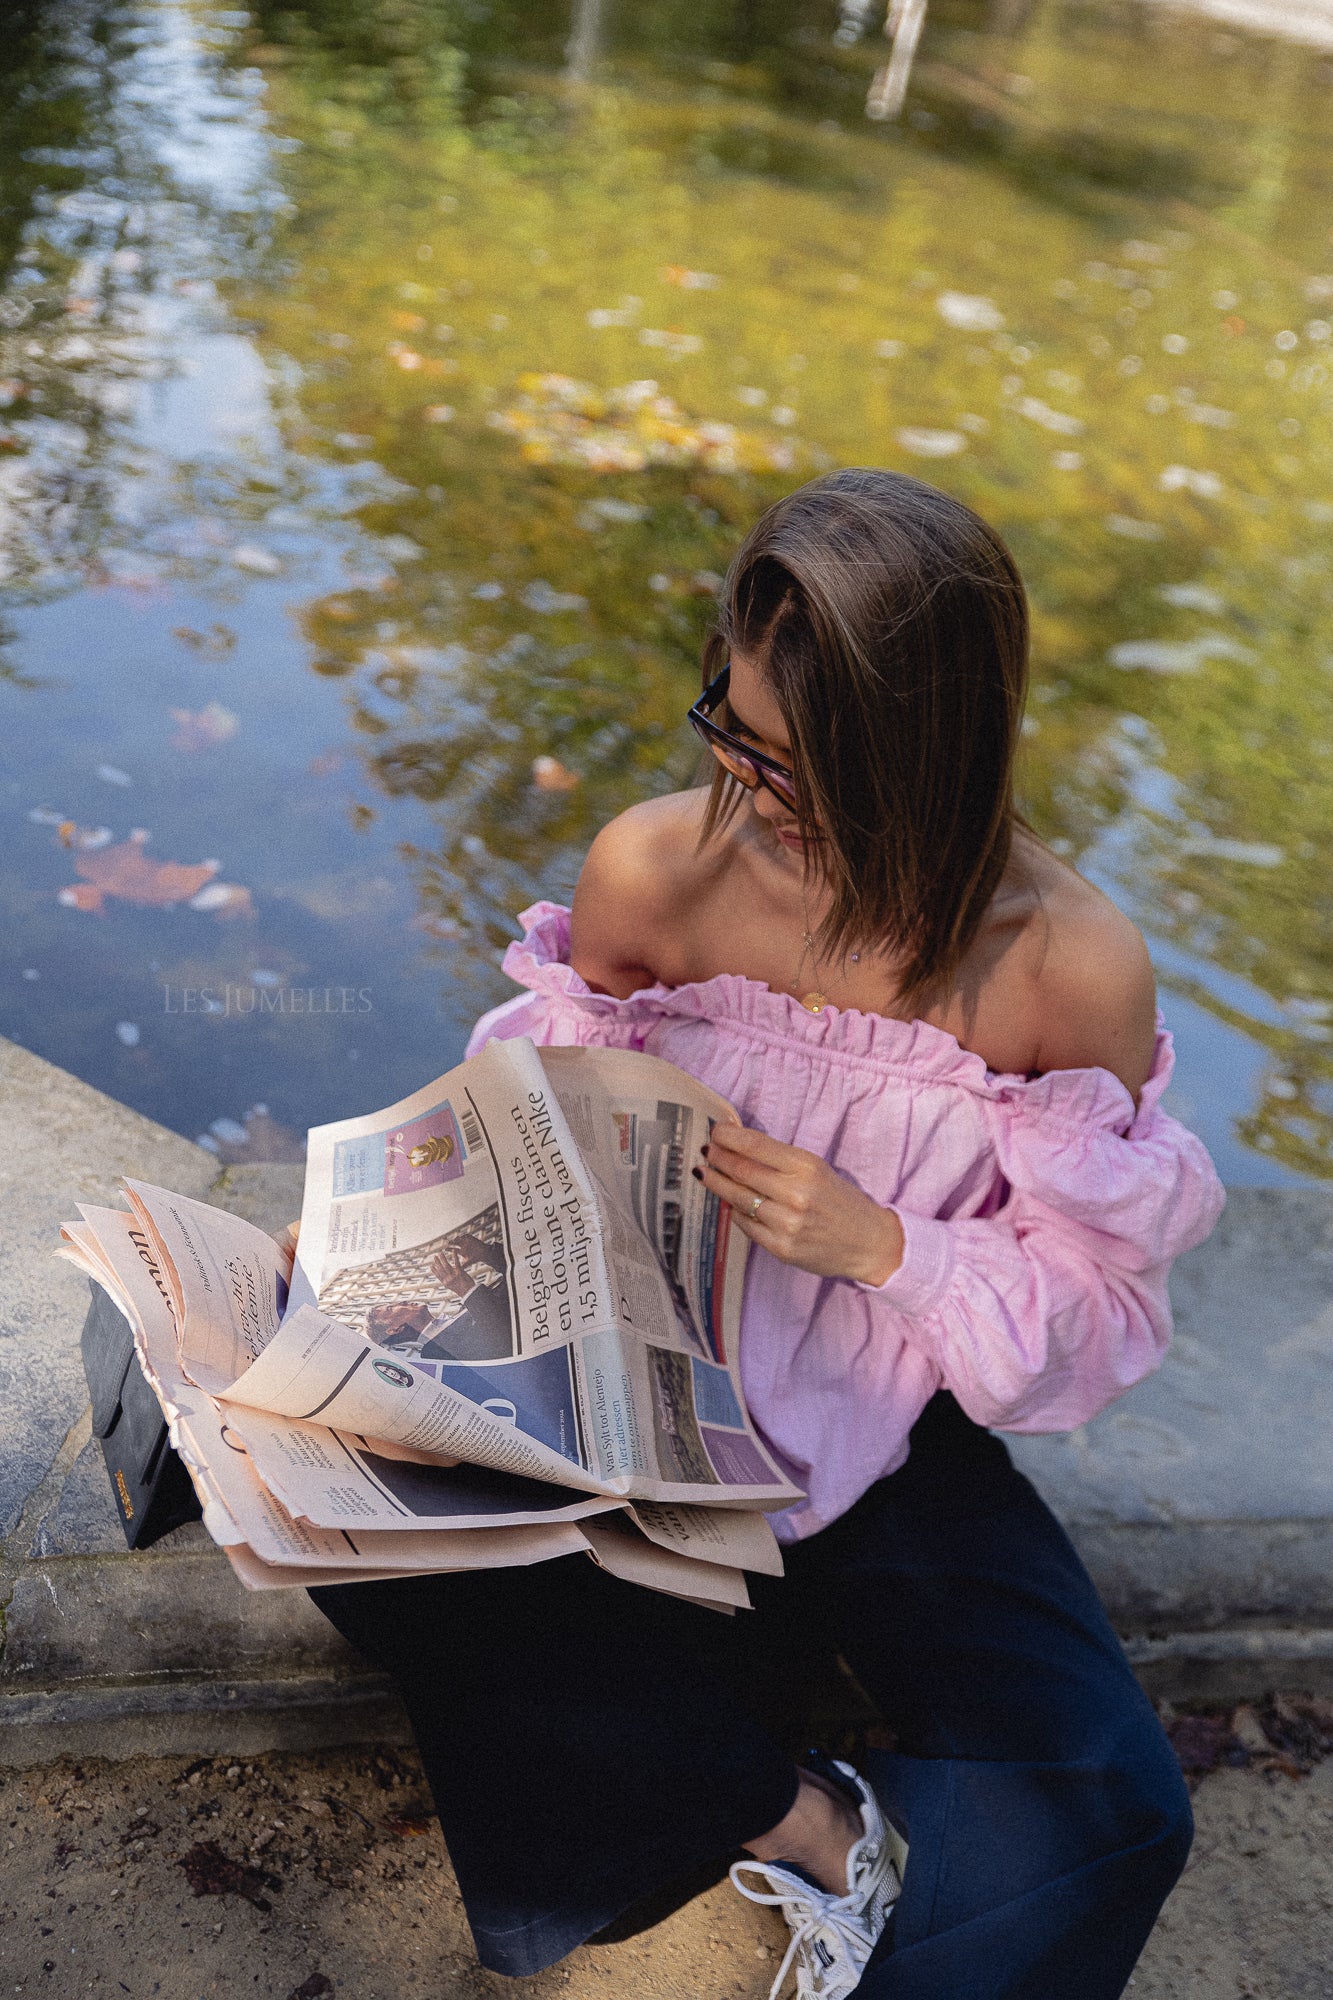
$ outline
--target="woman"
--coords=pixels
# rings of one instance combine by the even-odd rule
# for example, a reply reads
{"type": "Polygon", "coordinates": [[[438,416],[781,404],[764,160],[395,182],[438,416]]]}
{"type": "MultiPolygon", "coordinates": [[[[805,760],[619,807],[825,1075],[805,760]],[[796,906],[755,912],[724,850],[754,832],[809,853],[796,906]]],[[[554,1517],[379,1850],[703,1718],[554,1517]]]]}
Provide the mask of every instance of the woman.
{"type": "Polygon", "coordinates": [[[711,787],[632,807],[594,841],[569,914],[541,904],[505,966],[527,991],[482,1021],[473,1035],[644,1048],[691,1071],[731,1100],[744,1123],[718,1129],[695,1169],[751,1238],[741,1364],[752,1416],[808,1498],[776,1519],[787,1576],[753,1581],[754,1611],[731,1621],[624,1586],[584,1563],[314,1593],[342,1629],[397,1674],[409,1704],[483,1962],[501,1972],[533,1972],[606,1927],[651,1920],[747,1849],[731,1873],[744,1894],[782,1906],[798,1995],[881,2000],[1109,2000],[1120,1993],[1189,1847],[1190,1809],[1174,1760],[1068,1541],[990,1431],[1075,1428],[1157,1365],[1169,1340],[1168,1266],[1213,1226],[1222,1197],[1203,1147],[1158,1108],[1172,1066],[1144,944],[1132,924],[1015,818],[1010,781],[1028,670],[1023,586],[1003,544],[969,509],[910,478],[861,469],[815,481],[769,510],[731,566],[692,722],[715,756],[711,787]],[[867,1753],[867,1776],[819,1761],[798,1769],[765,1724],[801,1668],[843,1655],[896,1738],[893,1753],[867,1753]]]}

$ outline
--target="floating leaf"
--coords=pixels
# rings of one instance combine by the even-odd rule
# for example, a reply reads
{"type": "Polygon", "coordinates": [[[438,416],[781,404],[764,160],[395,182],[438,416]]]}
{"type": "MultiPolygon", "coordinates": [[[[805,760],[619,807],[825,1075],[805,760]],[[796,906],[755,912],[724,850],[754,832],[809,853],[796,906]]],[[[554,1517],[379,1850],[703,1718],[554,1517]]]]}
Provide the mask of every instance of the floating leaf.
{"type": "Polygon", "coordinates": [[[714,274],[669,264],[660,271],[663,282],[687,291],[715,289],[721,285],[722,279],[714,274]]]}
{"type": "Polygon", "coordinates": [[[221,657],[233,649],[236,643],[236,633],[224,624],[214,622],[206,632],[186,626],[172,627],[172,635],[194,649],[212,657],[221,657]]]}
{"type": "Polygon", "coordinates": [[[173,708],[169,712],[177,727],[171,739],[172,747],[183,752],[192,753],[221,744],[234,736],[239,725],[237,715],[214,700],[197,712],[173,708]]]}
{"type": "Polygon", "coordinates": [[[725,422],[692,420],[651,378],[632,382],[604,392],[588,383],[557,374],[520,375],[515,400],[490,414],[487,423],[518,438],[524,458],[534,463],[575,465],[601,472],[641,470],[650,465],[700,466],[713,472],[788,471],[796,466],[800,449],[792,440],[761,436],[725,422]]]}
{"type": "Polygon", "coordinates": [[[120,1042],[127,1047],[136,1047],[141,1040],[141,1031],[137,1024],[127,1021],[121,1021],[116,1024],[115,1033],[120,1042]]]}
{"type": "Polygon", "coordinates": [[[192,865],[154,860],[144,852],[147,836],[137,829],[125,842],[81,855],[73,864],[82,881],[58,892],[58,900],[66,906],[100,913],[108,896],[146,906],[168,906],[195,898],[217,873],[219,864],[211,860],[192,865]]]}
{"type": "Polygon", "coordinates": [[[535,759],[532,766],[532,781],[536,788],[545,792],[558,793],[568,792],[578,787],[581,781],[578,775],[572,772],[553,756],[543,754],[535,759]]]}
{"type": "Polygon", "coordinates": [[[96,767],[96,775],[105,782],[121,787],[129,787],[133,782],[131,776],[119,768],[108,764],[101,764],[96,767]]]}

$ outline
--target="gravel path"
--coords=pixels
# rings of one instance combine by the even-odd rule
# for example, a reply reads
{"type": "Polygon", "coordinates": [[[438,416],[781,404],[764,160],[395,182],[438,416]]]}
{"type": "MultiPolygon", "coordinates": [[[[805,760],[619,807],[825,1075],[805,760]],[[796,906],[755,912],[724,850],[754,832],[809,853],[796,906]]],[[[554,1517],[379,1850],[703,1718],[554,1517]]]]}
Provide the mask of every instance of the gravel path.
{"type": "MultiPolygon", "coordinates": [[[[0,1999],[18,1992],[58,2000],[127,1994],[135,2000],[234,2000],[247,1994],[280,2000],[412,2000],[563,1995],[566,2000],[764,2000],[786,1938],[780,1922],[740,1901],[724,1883],[640,1940],[578,1952],[562,1966],[530,1979],[509,1982],[479,1970],[419,1768],[410,1755],[361,1750],[192,1765],[178,1759],[54,1766],[0,1774],[0,1999]]],[[[1195,1798],[1200,1832],[1190,1866],[1158,1927],[1130,1990],[1140,2000],[1333,2000],[1333,1757],[1301,1777],[1275,1768],[1216,1769],[1201,1779],[1195,1798]]]]}

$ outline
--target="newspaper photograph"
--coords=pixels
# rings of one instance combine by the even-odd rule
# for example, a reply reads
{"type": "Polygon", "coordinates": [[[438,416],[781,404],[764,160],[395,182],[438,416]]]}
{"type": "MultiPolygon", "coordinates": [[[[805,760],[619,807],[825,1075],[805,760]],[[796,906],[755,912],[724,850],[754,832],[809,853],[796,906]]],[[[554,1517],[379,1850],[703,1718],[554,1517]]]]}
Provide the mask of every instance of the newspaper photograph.
{"type": "MultiPolygon", "coordinates": [[[[636,1052],[542,1048],[522,1039],[491,1044],[467,1064],[381,1115],[315,1128],[311,1134],[291,1308],[312,1307],[398,1360],[413,1378],[423,1440],[454,1403],[437,1397],[427,1418],[426,1380],[526,1441],[535,1456],[506,1458],[507,1467],[624,1496],[773,1509],[798,1496],[755,1432],[744,1407],[739,1374],[738,1329],[747,1240],[730,1226],[730,1211],[687,1173],[715,1122],[735,1116],[723,1100],[673,1066],[636,1052]]],[[[355,1384],[357,1427],[413,1441],[388,1410],[392,1371],[372,1364],[355,1384]]],[[[219,1392],[275,1408],[265,1375],[219,1392]]],[[[478,1458],[479,1429],[473,1435],[434,1447],[478,1458]]],[[[328,1421],[353,1427],[342,1405],[328,1421]]]]}

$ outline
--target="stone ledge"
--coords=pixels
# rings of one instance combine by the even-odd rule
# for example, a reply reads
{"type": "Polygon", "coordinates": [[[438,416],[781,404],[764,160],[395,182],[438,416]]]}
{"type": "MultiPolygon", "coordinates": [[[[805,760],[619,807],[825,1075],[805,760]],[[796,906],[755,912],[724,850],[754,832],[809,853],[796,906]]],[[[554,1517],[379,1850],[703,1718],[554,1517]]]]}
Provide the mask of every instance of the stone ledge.
{"type": "Polygon", "coordinates": [[[394,1690],[383,1679],[359,1672],[220,1681],[204,1675],[84,1684],[0,1695],[0,1768],[19,1768],[70,1758],[182,1755],[251,1757],[276,1749],[310,1750],[346,1743],[410,1743],[411,1729],[394,1690]]]}

